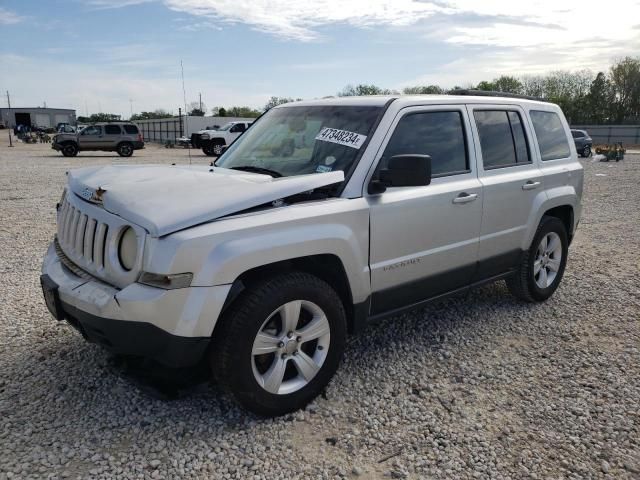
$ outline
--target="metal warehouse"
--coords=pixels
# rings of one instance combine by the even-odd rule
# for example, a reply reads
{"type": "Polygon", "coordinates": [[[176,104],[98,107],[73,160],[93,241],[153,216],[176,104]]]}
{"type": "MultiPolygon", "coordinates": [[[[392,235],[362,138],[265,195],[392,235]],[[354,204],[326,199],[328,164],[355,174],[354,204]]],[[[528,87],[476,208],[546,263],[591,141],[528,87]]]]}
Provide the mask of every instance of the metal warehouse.
{"type": "Polygon", "coordinates": [[[55,127],[60,123],[65,123],[76,124],[76,111],[72,109],[44,108],[35,107],[33,108],[0,108],[0,123],[7,128],[12,128],[18,125],[27,125],[33,127],[55,127]]]}

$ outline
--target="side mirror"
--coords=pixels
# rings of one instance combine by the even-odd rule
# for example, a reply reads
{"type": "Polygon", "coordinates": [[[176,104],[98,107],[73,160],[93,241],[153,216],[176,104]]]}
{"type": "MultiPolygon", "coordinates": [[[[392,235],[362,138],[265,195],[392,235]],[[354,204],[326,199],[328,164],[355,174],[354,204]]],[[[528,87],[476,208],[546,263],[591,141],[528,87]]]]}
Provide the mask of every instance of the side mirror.
{"type": "Polygon", "coordinates": [[[379,171],[378,178],[370,183],[368,190],[370,194],[375,194],[382,193],[389,187],[424,186],[429,185],[431,181],[431,159],[430,155],[409,154],[397,155],[390,158],[387,168],[379,171]]]}

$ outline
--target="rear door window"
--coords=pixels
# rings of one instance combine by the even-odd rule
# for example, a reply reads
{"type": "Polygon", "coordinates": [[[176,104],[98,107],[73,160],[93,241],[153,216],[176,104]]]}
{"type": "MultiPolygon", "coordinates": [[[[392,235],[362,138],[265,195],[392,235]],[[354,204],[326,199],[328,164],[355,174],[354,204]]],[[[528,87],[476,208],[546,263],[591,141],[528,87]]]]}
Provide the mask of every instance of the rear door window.
{"type": "Polygon", "coordinates": [[[543,161],[570,157],[570,150],[565,131],[561,121],[557,113],[544,111],[531,111],[530,114],[540,149],[541,157],[543,161]]]}
{"type": "Polygon", "coordinates": [[[484,168],[488,169],[504,167],[530,163],[530,156],[526,136],[519,112],[502,110],[475,110],[474,116],[480,140],[484,168]]]}
{"type": "Polygon", "coordinates": [[[106,125],[105,128],[105,133],[108,135],[120,135],[121,133],[120,127],[117,125],[106,125]]]}

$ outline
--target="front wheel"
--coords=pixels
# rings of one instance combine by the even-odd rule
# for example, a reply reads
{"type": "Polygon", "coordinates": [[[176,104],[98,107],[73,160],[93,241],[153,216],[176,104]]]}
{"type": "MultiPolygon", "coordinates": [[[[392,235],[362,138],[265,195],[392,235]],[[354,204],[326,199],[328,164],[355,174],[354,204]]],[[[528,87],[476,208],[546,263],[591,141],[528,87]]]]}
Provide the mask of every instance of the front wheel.
{"type": "Polygon", "coordinates": [[[326,282],[310,274],[295,272],[276,276],[250,287],[242,293],[225,314],[216,330],[211,358],[212,374],[245,408],[260,415],[277,416],[302,408],[324,389],[336,371],[344,350],[346,331],[346,315],[340,297],[326,282]]]}
{"type": "Polygon", "coordinates": [[[77,155],[78,153],[78,148],[76,144],[72,143],[68,143],[62,146],[62,154],[66,157],[73,157],[77,155]]]}
{"type": "Polygon", "coordinates": [[[535,236],[529,249],[523,256],[513,276],[507,279],[507,285],[512,294],[518,298],[530,302],[539,302],[548,299],[556,290],[562,278],[566,264],[568,252],[568,239],[566,229],[562,221],[555,217],[543,216],[535,236]]]}

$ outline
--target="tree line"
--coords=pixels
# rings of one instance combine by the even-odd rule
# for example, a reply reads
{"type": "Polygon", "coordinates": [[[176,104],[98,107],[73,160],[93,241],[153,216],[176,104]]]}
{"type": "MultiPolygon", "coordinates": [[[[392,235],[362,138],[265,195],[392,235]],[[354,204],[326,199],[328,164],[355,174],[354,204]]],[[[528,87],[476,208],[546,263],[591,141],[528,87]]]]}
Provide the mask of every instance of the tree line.
{"type": "MultiPolygon", "coordinates": [[[[594,75],[590,70],[570,71],[553,71],[546,75],[525,76],[519,77],[503,75],[490,81],[482,81],[475,85],[468,85],[465,89],[488,91],[493,91],[530,96],[543,99],[558,104],[571,124],[640,124],[640,57],[627,57],[614,63],[607,72],[599,72],[594,75]]],[[[388,94],[400,94],[400,92],[368,84],[360,84],[355,86],[349,85],[336,95],[340,96],[388,94]]],[[[462,88],[458,85],[451,89],[446,89],[436,85],[409,86],[402,90],[402,94],[446,94],[462,88]]]]}
{"type": "MultiPolygon", "coordinates": [[[[640,57],[626,57],[612,64],[607,72],[599,72],[594,75],[590,70],[569,71],[557,70],[544,75],[515,76],[503,75],[489,81],[482,81],[475,85],[465,85],[465,89],[500,92],[524,95],[544,99],[557,104],[562,108],[570,124],[640,124],[640,57]]],[[[436,85],[419,85],[406,87],[400,91],[365,83],[346,86],[335,96],[415,94],[447,94],[463,88],[459,86],[449,89],[436,85]]],[[[212,116],[256,118],[269,109],[281,104],[301,100],[288,97],[272,96],[262,109],[257,109],[246,106],[214,107],[210,112],[212,116]]],[[[158,119],[178,116],[161,108],[151,112],[141,112],[133,115],[130,120],[158,119]]],[[[85,123],[120,120],[120,116],[106,113],[99,113],[86,117],[78,116],[78,122],[85,123]]],[[[203,116],[209,111],[204,103],[192,101],[187,109],[188,115],[203,116]]]]}

